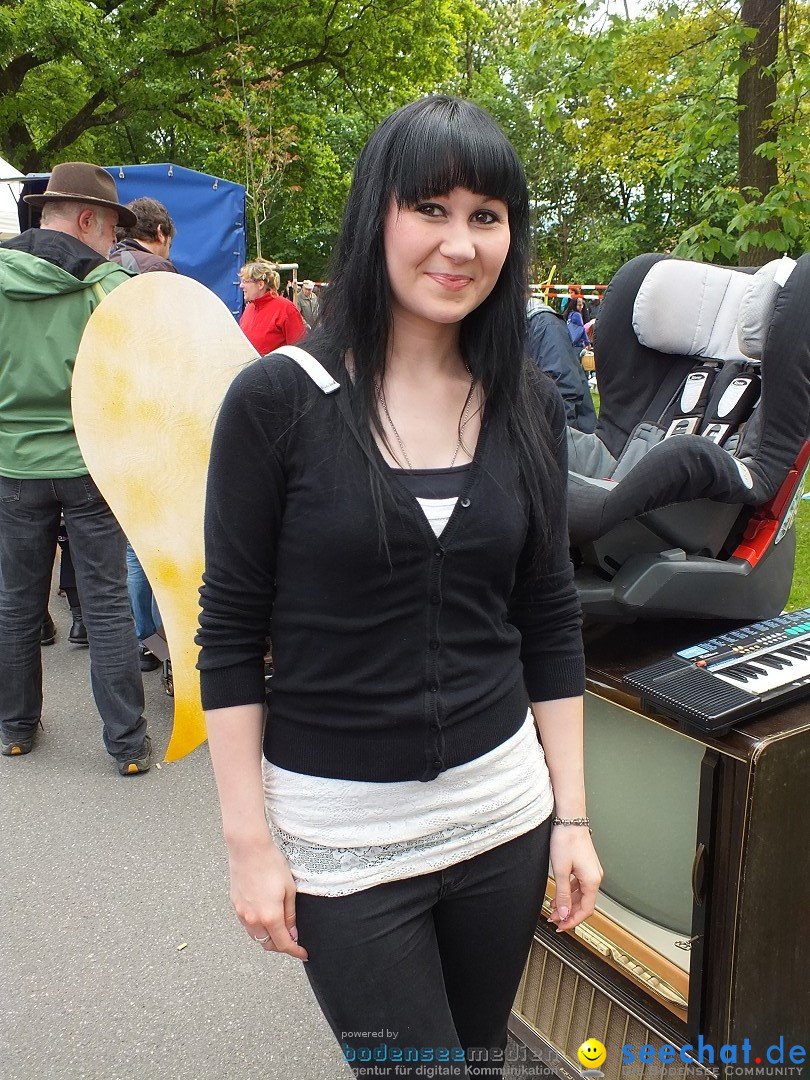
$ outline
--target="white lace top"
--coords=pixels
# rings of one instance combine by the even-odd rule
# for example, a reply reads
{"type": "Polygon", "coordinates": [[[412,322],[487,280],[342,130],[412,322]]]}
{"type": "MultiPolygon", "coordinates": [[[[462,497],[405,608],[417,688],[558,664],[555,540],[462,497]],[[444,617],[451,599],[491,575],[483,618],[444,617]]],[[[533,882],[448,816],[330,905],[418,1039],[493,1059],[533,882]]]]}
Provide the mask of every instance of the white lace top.
{"type": "MultiPolygon", "coordinates": [[[[530,709],[521,728],[508,740],[477,759],[444,772],[430,782],[413,781],[382,783],[351,781],[298,774],[263,761],[266,812],[275,841],[287,859],[299,891],[322,896],[344,896],[383,883],[432,872],[473,857],[528,832],[547,818],[553,809],[553,797],[546,763],[530,709]]],[[[436,535],[440,535],[455,506],[456,499],[418,499],[436,535]]]]}
{"type": "Polygon", "coordinates": [[[470,858],[525,833],[546,820],[554,805],[545,759],[529,712],[523,726],[510,739],[478,759],[444,772],[430,782],[411,781],[387,783],[360,782],[293,774],[264,760],[264,780],[267,815],[275,841],[286,857],[300,892],[339,897],[386,882],[429,873],[470,858]]]}

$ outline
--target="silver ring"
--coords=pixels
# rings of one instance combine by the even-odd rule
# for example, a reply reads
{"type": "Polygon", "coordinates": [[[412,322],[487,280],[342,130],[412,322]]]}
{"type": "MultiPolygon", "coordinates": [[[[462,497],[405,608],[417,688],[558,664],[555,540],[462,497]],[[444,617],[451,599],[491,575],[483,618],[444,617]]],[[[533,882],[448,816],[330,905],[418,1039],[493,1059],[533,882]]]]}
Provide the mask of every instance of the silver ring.
{"type": "Polygon", "coordinates": [[[253,940],[259,943],[265,943],[269,940],[271,935],[267,934],[266,936],[262,937],[253,937],[253,940]]]}

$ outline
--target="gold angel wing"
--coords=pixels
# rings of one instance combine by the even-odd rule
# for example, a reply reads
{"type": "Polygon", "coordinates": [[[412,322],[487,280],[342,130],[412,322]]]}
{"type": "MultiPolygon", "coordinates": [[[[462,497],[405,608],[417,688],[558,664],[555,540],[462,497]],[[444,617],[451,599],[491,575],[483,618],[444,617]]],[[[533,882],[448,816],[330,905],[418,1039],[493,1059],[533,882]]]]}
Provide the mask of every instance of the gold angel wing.
{"type": "Polygon", "coordinates": [[[175,760],[194,750],[206,737],[199,692],[194,641],[199,611],[198,594],[203,567],[203,518],[206,477],[213,430],[219,406],[235,373],[257,355],[222,302],[206,287],[187,277],[165,273],[148,273],[124,283],[103,300],[90,318],[77,356],[72,385],[72,404],[76,433],[87,467],[135,550],[154,591],[170,649],[174,687],[174,725],[165,760],[175,760]]]}

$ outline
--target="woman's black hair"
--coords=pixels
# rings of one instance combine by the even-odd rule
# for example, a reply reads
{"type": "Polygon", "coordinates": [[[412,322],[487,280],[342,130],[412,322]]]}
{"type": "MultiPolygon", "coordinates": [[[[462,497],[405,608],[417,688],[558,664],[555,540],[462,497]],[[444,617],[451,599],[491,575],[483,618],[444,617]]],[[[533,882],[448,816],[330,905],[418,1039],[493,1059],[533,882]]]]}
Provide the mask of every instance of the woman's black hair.
{"type": "MultiPolygon", "coordinates": [[[[516,152],[494,119],[480,107],[463,99],[434,94],[405,106],[390,114],[371,135],[356,163],[339,236],[332,254],[332,269],[322,302],[319,326],[306,342],[315,355],[352,357],[352,406],[358,437],[372,441],[372,427],[385,439],[377,408],[376,388],[384,378],[391,326],[391,298],[384,253],[384,221],[393,199],[402,208],[460,187],[507,204],[511,239],[508,254],[493,290],[460,324],[460,346],[463,358],[485,393],[487,421],[498,426],[512,439],[536,521],[542,528],[549,499],[564,497],[555,488],[545,464],[553,457],[549,425],[530,383],[537,373],[526,353],[526,315],[529,245],[529,202],[525,176],[516,152]]],[[[384,472],[371,470],[372,490],[381,523],[384,472]]]]}

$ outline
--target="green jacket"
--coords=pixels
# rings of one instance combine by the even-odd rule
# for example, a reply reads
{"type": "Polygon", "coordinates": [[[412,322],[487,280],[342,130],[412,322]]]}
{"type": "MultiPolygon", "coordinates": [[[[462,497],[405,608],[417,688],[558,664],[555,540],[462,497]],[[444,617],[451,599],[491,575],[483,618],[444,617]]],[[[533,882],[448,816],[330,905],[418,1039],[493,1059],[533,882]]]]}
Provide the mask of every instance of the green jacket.
{"type": "Polygon", "coordinates": [[[131,276],[72,237],[55,231],[34,229],[0,245],[0,476],[22,479],[73,477],[88,473],[75,436],[70,401],[73,368],[81,337],[90,314],[107,293],[131,276]]]}

